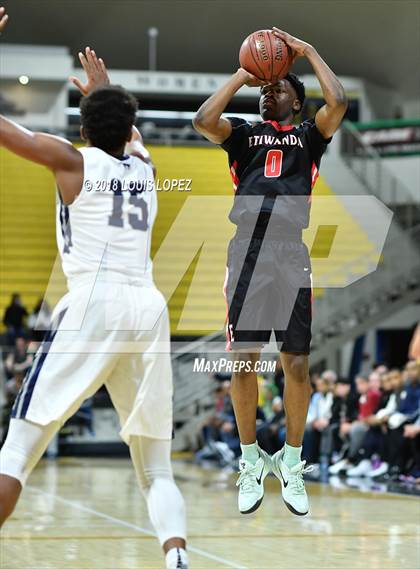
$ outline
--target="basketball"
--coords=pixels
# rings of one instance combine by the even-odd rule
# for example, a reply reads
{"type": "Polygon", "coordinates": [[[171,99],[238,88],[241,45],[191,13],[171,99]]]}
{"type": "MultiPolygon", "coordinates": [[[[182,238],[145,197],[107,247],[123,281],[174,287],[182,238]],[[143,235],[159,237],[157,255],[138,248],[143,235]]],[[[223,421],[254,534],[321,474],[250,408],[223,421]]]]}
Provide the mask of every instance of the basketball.
{"type": "Polygon", "coordinates": [[[282,39],[274,35],[271,30],[259,30],[249,35],[242,44],[239,54],[239,59],[241,67],[261,80],[265,80],[274,82],[284,77],[288,72],[292,63],[292,57],[291,50],[282,39]]]}

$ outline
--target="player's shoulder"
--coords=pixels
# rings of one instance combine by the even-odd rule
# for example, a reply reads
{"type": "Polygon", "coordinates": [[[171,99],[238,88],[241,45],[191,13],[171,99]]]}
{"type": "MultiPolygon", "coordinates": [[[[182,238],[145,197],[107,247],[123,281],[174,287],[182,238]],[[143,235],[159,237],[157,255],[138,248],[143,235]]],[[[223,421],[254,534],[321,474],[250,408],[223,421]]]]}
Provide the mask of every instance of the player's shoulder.
{"type": "Polygon", "coordinates": [[[310,118],[303,121],[299,124],[295,126],[297,130],[301,132],[305,132],[310,130],[314,128],[316,128],[315,120],[314,118],[310,118]]]}

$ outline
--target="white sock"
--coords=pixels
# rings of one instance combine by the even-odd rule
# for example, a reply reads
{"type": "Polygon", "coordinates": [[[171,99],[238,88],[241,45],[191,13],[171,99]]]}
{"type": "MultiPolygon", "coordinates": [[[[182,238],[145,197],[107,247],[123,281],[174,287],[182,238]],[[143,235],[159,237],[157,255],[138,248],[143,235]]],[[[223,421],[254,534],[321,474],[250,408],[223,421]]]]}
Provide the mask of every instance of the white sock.
{"type": "Polygon", "coordinates": [[[185,549],[179,548],[172,548],[167,552],[166,557],[166,569],[177,569],[180,559],[182,564],[188,565],[188,558],[187,553],[185,549]]]}
{"type": "Polygon", "coordinates": [[[283,461],[289,469],[292,468],[301,461],[302,446],[298,447],[294,447],[289,445],[285,442],[283,458],[283,461]]]}
{"type": "Polygon", "coordinates": [[[255,465],[258,460],[260,455],[259,455],[257,443],[255,441],[255,443],[247,445],[245,445],[241,444],[242,458],[248,462],[249,462],[254,465],[255,465]]]}

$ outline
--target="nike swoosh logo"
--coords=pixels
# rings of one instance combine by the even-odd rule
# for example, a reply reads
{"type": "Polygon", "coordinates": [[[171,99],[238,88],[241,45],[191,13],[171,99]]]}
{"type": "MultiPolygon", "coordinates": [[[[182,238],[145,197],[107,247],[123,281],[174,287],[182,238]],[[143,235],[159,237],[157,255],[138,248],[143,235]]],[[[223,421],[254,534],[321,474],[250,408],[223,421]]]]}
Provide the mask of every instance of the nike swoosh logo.
{"type": "Polygon", "coordinates": [[[261,485],[262,476],[264,471],[264,465],[263,465],[260,475],[260,476],[256,478],[257,483],[260,485],[261,485]]]}
{"type": "Polygon", "coordinates": [[[285,480],[281,471],[281,469],[279,469],[280,474],[283,482],[284,487],[286,488],[288,485],[288,481],[285,481],[285,480]]]}

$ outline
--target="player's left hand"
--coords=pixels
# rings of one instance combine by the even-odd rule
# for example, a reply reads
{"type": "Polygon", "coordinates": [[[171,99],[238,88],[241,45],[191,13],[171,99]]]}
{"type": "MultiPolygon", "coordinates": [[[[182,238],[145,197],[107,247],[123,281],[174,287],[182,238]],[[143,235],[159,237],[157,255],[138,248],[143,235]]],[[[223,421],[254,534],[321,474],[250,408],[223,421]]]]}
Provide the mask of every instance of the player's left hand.
{"type": "Polygon", "coordinates": [[[293,61],[298,57],[302,57],[306,55],[308,50],[313,48],[311,45],[275,27],[273,27],[272,31],[274,35],[280,38],[289,46],[293,53],[293,61]]]}
{"type": "Polygon", "coordinates": [[[87,81],[84,85],[77,77],[73,76],[69,77],[69,80],[78,88],[82,95],[86,96],[95,89],[99,87],[105,86],[110,84],[110,81],[106,67],[102,59],[97,57],[96,53],[88,47],[86,47],[85,54],[79,51],[79,59],[87,77],[87,81]]]}
{"type": "Polygon", "coordinates": [[[0,7],[0,33],[2,33],[6,27],[9,18],[8,15],[6,14],[6,10],[4,7],[0,7]]]}

